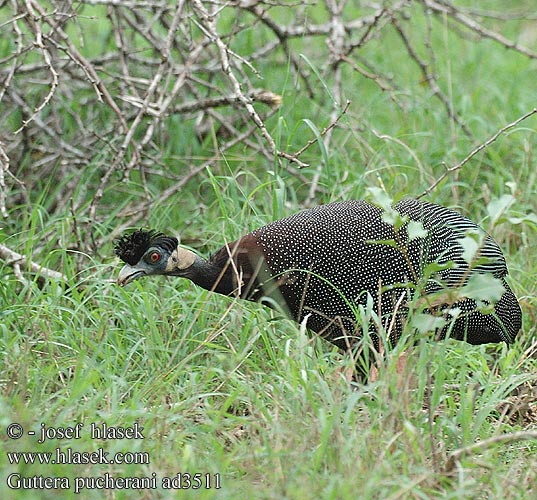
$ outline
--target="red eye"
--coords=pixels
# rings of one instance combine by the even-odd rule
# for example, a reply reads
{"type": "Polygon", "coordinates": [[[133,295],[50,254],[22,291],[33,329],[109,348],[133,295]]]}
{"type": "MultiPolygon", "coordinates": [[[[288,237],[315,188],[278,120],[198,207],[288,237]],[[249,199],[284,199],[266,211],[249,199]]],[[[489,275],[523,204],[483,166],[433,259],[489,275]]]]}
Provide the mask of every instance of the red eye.
{"type": "Polygon", "coordinates": [[[160,258],[160,254],[156,252],[154,252],[150,254],[150,260],[153,264],[154,263],[158,262],[160,258]]]}

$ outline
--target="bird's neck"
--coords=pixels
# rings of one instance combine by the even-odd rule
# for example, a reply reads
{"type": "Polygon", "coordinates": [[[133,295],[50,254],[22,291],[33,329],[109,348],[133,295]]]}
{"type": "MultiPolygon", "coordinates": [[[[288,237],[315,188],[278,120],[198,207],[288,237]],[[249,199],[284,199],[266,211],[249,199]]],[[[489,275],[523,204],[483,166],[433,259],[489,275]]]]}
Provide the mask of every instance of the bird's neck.
{"type": "Polygon", "coordinates": [[[197,285],[205,289],[226,295],[233,294],[237,287],[236,281],[232,267],[229,263],[222,265],[209,261],[196,255],[194,262],[189,268],[185,276],[197,285]]]}

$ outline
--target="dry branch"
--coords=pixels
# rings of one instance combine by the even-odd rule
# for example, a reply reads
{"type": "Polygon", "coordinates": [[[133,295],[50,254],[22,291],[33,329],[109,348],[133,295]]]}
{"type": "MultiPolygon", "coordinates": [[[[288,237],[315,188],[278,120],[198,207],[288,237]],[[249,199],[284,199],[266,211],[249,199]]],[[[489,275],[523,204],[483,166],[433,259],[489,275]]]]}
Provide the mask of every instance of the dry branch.
{"type": "Polygon", "coordinates": [[[465,14],[457,7],[445,0],[442,2],[437,2],[433,0],[422,0],[425,6],[435,12],[445,14],[461,24],[472,32],[484,38],[488,38],[504,46],[505,48],[513,50],[531,59],[537,59],[537,53],[530,50],[514,41],[510,40],[499,33],[485,27],[465,14]]]}
{"type": "Polygon", "coordinates": [[[67,282],[67,278],[64,274],[41,265],[14,251],[2,244],[0,244],[0,258],[6,262],[9,265],[13,267],[20,280],[24,281],[20,272],[27,269],[36,274],[43,277],[60,281],[67,282]]]}
{"type": "Polygon", "coordinates": [[[490,438],[456,450],[452,452],[449,456],[443,472],[447,475],[453,473],[460,464],[460,460],[465,457],[479,453],[498,444],[509,444],[525,440],[537,440],[537,431],[521,431],[512,433],[494,436],[490,438]]]}
{"type": "Polygon", "coordinates": [[[513,128],[531,116],[537,113],[537,108],[535,108],[521,116],[514,121],[501,128],[488,139],[473,150],[461,161],[455,165],[447,168],[445,170],[425,191],[418,196],[418,199],[428,194],[436,188],[446,177],[459,170],[476,155],[498,139],[498,137],[507,131],[513,128]]]}
{"type": "MultiPolygon", "coordinates": [[[[291,176],[298,178],[308,187],[306,203],[323,192],[322,177],[327,166],[316,161],[314,172],[300,156],[315,142],[311,137],[279,137],[275,109],[284,122],[295,97],[313,103],[300,111],[303,119],[331,124],[320,133],[326,146],[343,127],[336,127],[343,110],[360,117],[361,103],[355,92],[364,82],[373,81],[381,93],[385,91],[402,111],[416,90],[407,88],[393,69],[370,57],[371,48],[396,32],[431,95],[441,104],[455,136],[461,131],[469,136],[468,117],[455,109],[453,95],[443,87],[439,47],[431,40],[438,21],[457,36],[473,35],[533,60],[537,54],[501,33],[501,19],[527,18],[531,13],[513,11],[489,12],[455,6],[447,0],[393,1],[361,7],[358,18],[349,0],[325,0],[314,2],[180,0],[172,3],[161,0],[84,0],[75,3],[62,1],[14,0],[2,3],[1,29],[7,32],[7,48],[0,58],[0,117],[4,125],[0,131],[0,212],[7,232],[20,230],[15,223],[45,180],[52,186],[61,185],[50,200],[51,216],[64,216],[77,223],[77,240],[101,242],[91,231],[95,223],[106,222],[114,208],[109,201],[126,187],[119,181],[136,179],[133,200],[120,208],[121,225],[149,216],[155,195],[152,187],[161,182],[163,196],[171,196],[204,171],[206,166],[219,163],[224,153],[257,159],[259,168],[266,172],[275,162],[291,176]],[[183,151],[168,153],[169,144],[186,132],[197,145],[183,145],[183,151]],[[287,82],[282,96],[281,78],[287,82]],[[343,106],[351,98],[353,109],[343,106]],[[303,54],[312,62],[305,65],[303,54]]],[[[441,181],[459,169],[483,147],[459,164],[448,169],[424,194],[436,188],[441,181]]],[[[376,129],[362,122],[346,127],[376,129]]],[[[357,137],[367,149],[366,138],[357,137]]]]}

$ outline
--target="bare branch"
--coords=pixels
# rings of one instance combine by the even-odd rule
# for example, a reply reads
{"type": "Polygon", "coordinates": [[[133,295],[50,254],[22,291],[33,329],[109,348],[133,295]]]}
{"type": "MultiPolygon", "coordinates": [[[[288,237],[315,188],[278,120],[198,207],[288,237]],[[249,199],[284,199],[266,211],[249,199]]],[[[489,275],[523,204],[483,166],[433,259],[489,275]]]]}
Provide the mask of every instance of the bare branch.
{"type": "Polygon", "coordinates": [[[438,84],[436,75],[429,70],[429,66],[417,53],[405,32],[400,22],[394,17],[392,19],[392,23],[397,33],[398,33],[412,60],[414,60],[422,72],[423,80],[430,88],[434,96],[438,98],[445,107],[448,115],[450,119],[457,123],[468,137],[472,139],[472,134],[458,113],[454,110],[452,102],[444,93],[441,89],[438,84]]]}
{"type": "Polygon", "coordinates": [[[537,53],[532,51],[521,45],[508,39],[502,35],[485,27],[473,19],[462,13],[460,9],[449,3],[448,1],[444,0],[440,3],[433,0],[422,0],[426,6],[436,12],[449,15],[449,16],[474,32],[485,38],[488,38],[497,42],[507,48],[518,52],[531,59],[537,59],[537,53]]]}
{"type": "Polygon", "coordinates": [[[1,142],[0,144],[0,213],[4,218],[8,218],[8,213],[6,208],[7,192],[7,188],[5,182],[5,174],[9,171],[9,167],[10,161],[1,142]]]}
{"type": "Polygon", "coordinates": [[[518,125],[521,122],[533,115],[537,113],[537,108],[535,108],[500,129],[487,140],[478,146],[473,150],[460,162],[453,166],[446,169],[443,174],[436,179],[425,191],[417,197],[420,198],[429,194],[433,190],[449,175],[459,170],[478,153],[483,150],[491,144],[496,141],[499,136],[518,125]]]}
{"type": "MultiPolygon", "coordinates": [[[[293,1],[271,0],[176,0],[82,0],[73,3],[60,0],[11,0],[3,2],[1,27],[7,34],[5,55],[0,61],[0,212],[6,231],[18,232],[17,221],[22,210],[32,210],[37,199],[31,195],[53,185],[47,205],[52,221],[62,217],[77,223],[72,236],[78,245],[100,239],[94,235],[95,224],[111,225],[117,212],[120,226],[150,216],[155,195],[170,197],[204,172],[206,165],[219,165],[229,157],[255,159],[249,166],[265,173],[276,163],[304,186],[304,204],[330,189],[323,186],[326,169],[323,158],[306,171],[305,153],[318,140],[294,134],[301,120],[329,124],[319,133],[328,148],[343,114],[351,111],[370,132],[353,136],[366,157],[378,154],[367,137],[391,137],[392,132],[368,121],[364,116],[360,94],[363,85],[389,95],[390,102],[405,112],[432,94],[432,103],[449,119],[453,140],[462,132],[470,137],[469,116],[454,106],[462,98],[456,85],[445,84],[447,71],[442,64],[436,21],[440,20],[450,35],[490,40],[492,46],[510,50],[527,59],[536,58],[535,52],[506,37],[501,19],[534,19],[534,13],[506,8],[501,12],[457,6],[446,0],[366,2],[358,8],[348,0],[293,1]],[[404,47],[406,60],[415,63],[419,75],[411,84],[384,58],[371,56],[395,30],[404,47]],[[91,39],[97,31],[107,36],[91,39]]],[[[488,141],[459,164],[448,169],[424,192],[424,196],[488,145],[488,141]]],[[[21,276],[25,266],[13,264],[13,270],[21,276]]],[[[46,231],[46,238],[53,239],[53,231],[46,231]]],[[[351,192],[351,186],[341,186],[343,191],[351,192]]]]}
{"type": "MultiPolygon", "coordinates": [[[[334,128],[343,116],[345,113],[346,115],[351,103],[348,99],[344,107],[338,115],[332,120],[330,124],[321,131],[319,135],[323,137],[334,128]]],[[[311,146],[317,142],[317,138],[311,139],[299,150],[291,156],[297,158],[305,152],[311,146]]]]}
{"type": "Polygon", "coordinates": [[[485,450],[499,444],[509,444],[525,440],[537,440],[537,431],[520,431],[514,433],[498,435],[459,449],[453,451],[449,456],[443,472],[445,474],[452,474],[459,465],[461,459],[467,456],[484,451],[485,450]]]}
{"type": "Polygon", "coordinates": [[[9,265],[13,267],[15,273],[19,279],[24,281],[22,277],[21,268],[26,268],[30,271],[36,274],[44,277],[50,279],[67,282],[67,277],[61,273],[40,265],[33,261],[28,259],[24,256],[14,251],[2,244],[0,244],[0,257],[9,265]]]}
{"type": "Polygon", "coordinates": [[[263,122],[252,104],[251,100],[242,91],[241,85],[231,67],[229,56],[231,52],[220,36],[217,29],[215,19],[215,15],[208,12],[200,0],[192,0],[195,6],[197,11],[204,23],[206,30],[218,48],[223,72],[226,74],[232,85],[233,91],[237,98],[245,108],[253,121],[261,131],[262,134],[267,141],[272,152],[277,156],[278,152],[274,140],[267,130],[263,122]]]}
{"type": "Polygon", "coordinates": [[[36,107],[32,114],[28,119],[24,120],[20,128],[13,133],[17,134],[45,108],[52,98],[59,83],[59,75],[52,63],[51,55],[43,40],[44,38],[40,25],[36,22],[37,16],[33,8],[33,0],[28,0],[25,2],[29,15],[25,17],[31,24],[36,37],[34,42],[34,46],[38,47],[43,55],[43,58],[51,76],[51,80],[50,89],[40,105],[36,107]]]}

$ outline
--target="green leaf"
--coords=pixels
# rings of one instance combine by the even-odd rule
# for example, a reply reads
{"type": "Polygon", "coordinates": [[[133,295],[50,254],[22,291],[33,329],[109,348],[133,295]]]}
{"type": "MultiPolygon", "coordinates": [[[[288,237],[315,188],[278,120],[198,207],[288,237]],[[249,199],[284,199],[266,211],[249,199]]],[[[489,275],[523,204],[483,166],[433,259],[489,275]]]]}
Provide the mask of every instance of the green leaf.
{"type": "Polygon", "coordinates": [[[491,220],[493,225],[497,223],[503,215],[511,206],[514,203],[515,199],[512,195],[506,194],[498,198],[492,200],[487,206],[487,212],[491,220]]]}
{"type": "Polygon", "coordinates": [[[379,207],[387,211],[392,211],[393,199],[387,194],[385,190],[379,187],[375,186],[371,186],[366,188],[366,200],[374,205],[379,207]]]}
{"type": "Polygon", "coordinates": [[[423,224],[419,221],[410,220],[406,227],[409,241],[419,238],[425,238],[429,232],[423,227],[423,224]]]}
{"type": "Polygon", "coordinates": [[[458,243],[462,246],[463,250],[462,256],[465,261],[470,265],[473,263],[477,253],[481,247],[484,234],[480,232],[474,231],[467,231],[464,237],[457,239],[458,243]]]}
{"type": "Polygon", "coordinates": [[[497,302],[505,292],[505,289],[501,280],[489,274],[476,273],[470,277],[466,285],[462,288],[460,292],[462,296],[479,301],[497,302]]]}
{"type": "Polygon", "coordinates": [[[412,326],[421,334],[434,333],[436,329],[441,328],[446,324],[446,319],[440,317],[436,317],[430,314],[422,313],[418,313],[413,316],[412,321],[412,326]]]}
{"type": "Polygon", "coordinates": [[[528,213],[530,214],[525,215],[522,217],[509,217],[508,220],[510,224],[518,225],[519,224],[526,222],[526,223],[531,222],[537,224],[537,215],[533,213],[528,213]]]}

